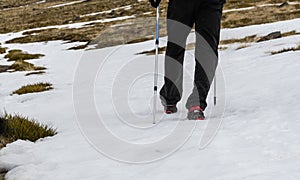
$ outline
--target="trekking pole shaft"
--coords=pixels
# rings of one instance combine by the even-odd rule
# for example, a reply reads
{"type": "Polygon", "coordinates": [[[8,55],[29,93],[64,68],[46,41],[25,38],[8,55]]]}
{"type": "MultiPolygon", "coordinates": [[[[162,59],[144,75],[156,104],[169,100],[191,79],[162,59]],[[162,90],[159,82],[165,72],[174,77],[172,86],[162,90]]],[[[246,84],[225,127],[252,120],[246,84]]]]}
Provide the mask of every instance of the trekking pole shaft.
{"type": "Polygon", "coordinates": [[[214,104],[216,107],[217,101],[217,94],[216,96],[217,92],[217,87],[216,76],[215,74],[214,81],[214,104]]]}
{"type": "Polygon", "coordinates": [[[159,43],[159,11],[160,7],[158,6],[156,10],[156,30],[155,47],[155,66],[154,83],[154,94],[153,111],[153,124],[156,124],[156,104],[157,100],[158,80],[158,59],[159,43]]]}

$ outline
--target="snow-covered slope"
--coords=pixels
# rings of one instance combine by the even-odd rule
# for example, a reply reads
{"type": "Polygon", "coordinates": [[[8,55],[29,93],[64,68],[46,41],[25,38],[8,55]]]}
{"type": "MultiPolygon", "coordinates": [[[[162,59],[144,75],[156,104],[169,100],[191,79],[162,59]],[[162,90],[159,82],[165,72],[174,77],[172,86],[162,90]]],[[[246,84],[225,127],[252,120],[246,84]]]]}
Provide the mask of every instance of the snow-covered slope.
{"type": "MultiPolygon", "coordinates": [[[[10,169],[6,176],[9,179],[103,179],[107,180],[124,179],[243,179],[273,179],[300,179],[300,102],[299,70],[300,66],[300,51],[293,51],[270,56],[270,51],[275,51],[290,47],[294,47],[300,43],[300,34],[274,40],[258,43],[250,43],[248,47],[236,50],[241,44],[232,44],[225,50],[220,52],[219,81],[224,76],[225,87],[219,82],[218,93],[226,92],[224,97],[219,96],[219,100],[227,100],[221,126],[209,124],[220,118],[209,113],[213,108],[210,100],[206,121],[186,121],[184,104],[192,83],[186,82],[184,97],[179,107],[179,113],[171,116],[164,116],[160,107],[157,117],[161,121],[153,127],[151,116],[151,103],[153,74],[149,73],[153,71],[153,56],[135,55],[136,53],[154,48],[152,41],[137,44],[87,51],[66,51],[75,44],[65,44],[60,42],[37,43],[24,45],[16,44],[4,46],[23,49],[32,53],[42,53],[47,55],[40,60],[34,60],[35,64],[48,67],[46,75],[25,77],[23,72],[15,73],[1,73],[0,108],[10,112],[18,112],[58,128],[58,135],[43,139],[35,143],[20,140],[9,145],[0,151],[0,169],[10,169]],[[10,96],[11,92],[23,85],[41,81],[48,81],[54,84],[55,89],[44,93],[10,96]],[[95,106],[104,126],[100,126],[91,112],[95,110],[84,104],[73,104],[73,98],[79,102],[88,102],[89,92],[94,93],[95,106]],[[108,137],[106,129],[97,129],[97,127],[106,127],[110,133],[132,145],[127,151],[117,146],[104,147],[100,145],[116,145],[108,137]],[[199,144],[209,129],[219,131],[210,145],[200,148],[199,144]],[[86,77],[96,75],[94,86],[77,77],[81,71],[86,73],[86,77]],[[133,151],[132,147],[146,146],[157,142],[156,148],[149,146],[149,150],[133,151]],[[132,112],[122,109],[114,109],[124,102],[124,97],[132,112]],[[84,119],[79,115],[78,106],[83,111],[84,119]],[[140,163],[149,160],[160,159],[150,163],[140,163]],[[138,164],[125,163],[120,161],[138,162],[138,164]],[[91,63],[93,67],[83,65],[91,63]]],[[[284,32],[295,30],[299,32],[300,19],[233,29],[223,29],[222,39],[239,38],[255,34],[264,35],[276,30],[284,32]]],[[[192,50],[186,54],[186,81],[193,68],[192,50]]],[[[7,35],[0,35],[0,43],[7,39],[7,35]]],[[[160,66],[164,57],[160,56],[160,66]]],[[[160,87],[163,82],[160,77],[160,87]]]]}

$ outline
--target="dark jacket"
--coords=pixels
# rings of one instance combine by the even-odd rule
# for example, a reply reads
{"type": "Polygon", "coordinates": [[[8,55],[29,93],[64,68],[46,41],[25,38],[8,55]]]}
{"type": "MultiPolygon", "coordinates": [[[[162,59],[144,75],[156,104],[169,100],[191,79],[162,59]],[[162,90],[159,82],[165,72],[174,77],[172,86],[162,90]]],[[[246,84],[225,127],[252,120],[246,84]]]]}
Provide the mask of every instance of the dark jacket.
{"type": "Polygon", "coordinates": [[[226,2],[226,0],[206,0],[209,1],[216,3],[220,3],[225,4],[226,2]]]}

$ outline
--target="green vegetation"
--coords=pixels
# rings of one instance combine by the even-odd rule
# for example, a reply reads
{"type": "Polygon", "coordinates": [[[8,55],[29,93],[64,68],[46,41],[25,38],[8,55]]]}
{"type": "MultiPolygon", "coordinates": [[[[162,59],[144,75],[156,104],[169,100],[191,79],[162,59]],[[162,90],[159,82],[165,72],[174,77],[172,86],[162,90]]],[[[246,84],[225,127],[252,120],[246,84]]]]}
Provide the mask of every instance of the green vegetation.
{"type": "Polygon", "coordinates": [[[271,54],[272,55],[278,54],[291,51],[296,51],[300,50],[300,45],[296,46],[298,47],[289,48],[285,48],[281,50],[277,51],[272,51],[271,54]]]}
{"type": "Polygon", "coordinates": [[[0,116],[0,148],[5,146],[6,144],[10,143],[19,139],[24,140],[28,140],[34,142],[41,138],[43,138],[49,136],[53,136],[57,133],[56,130],[46,125],[43,125],[32,119],[19,115],[13,115],[7,114],[5,111],[4,115],[0,116]]]}
{"type": "Polygon", "coordinates": [[[40,70],[44,70],[47,68],[43,67],[37,67],[30,63],[23,60],[18,60],[16,61],[11,65],[9,69],[11,69],[15,71],[29,71],[40,70]]]}
{"type": "Polygon", "coordinates": [[[16,90],[10,95],[16,94],[20,95],[24,94],[40,92],[47,91],[53,89],[52,84],[48,83],[35,83],[37,84],[32,84],[23,86],[17,90],[16,90]]]}
{"type": "Polygon", "coordinates": [[[18,50],[19,49],[15,50],[11,50],[7,52],[9,53],[4,57],[8,59],[8,61],[26,60],[35,59],[37,59],[44,56],[43,54],[30,54],[26,52],[21,51],[23,50],[18,50]]]}

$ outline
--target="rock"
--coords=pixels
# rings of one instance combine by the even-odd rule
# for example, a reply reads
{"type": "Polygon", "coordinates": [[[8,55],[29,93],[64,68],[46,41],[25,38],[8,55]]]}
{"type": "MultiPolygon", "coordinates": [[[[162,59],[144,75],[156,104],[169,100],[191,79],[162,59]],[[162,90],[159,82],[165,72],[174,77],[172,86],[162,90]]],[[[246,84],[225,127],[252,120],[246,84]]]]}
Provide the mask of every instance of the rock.
{"type": "Polygon", "coordinates": [[[72,20],[73,21],[75,21],[80,20],[80,16],[74,16],[72,20]]]}
{"type": "Polygon", "coordinates": [[[277,32],[273,32],[269,34],[266,36],[262,37],[258,40],[256,41],[259,42],[266,41],[274,39],[281,38],[282,36],[281,32],[279,31],[275,31],[277,32]]]}
{"type": "Polygon", "coordinates": [[[0,65],[0,73],[7,72],[7,70],[11,67],[9,66],[4,66],[0,65]]]}
{"type": "Polygon", "coordinates": [[[115,10],[111,10],[111,11],[107,14],[111,16],[115,15],[115,10]]]}
{"type": "Polygon", "coordinates": [[[285,2],[281,4],[277,7],[281,8],[289,5],[288,2],[285,2]]]}

